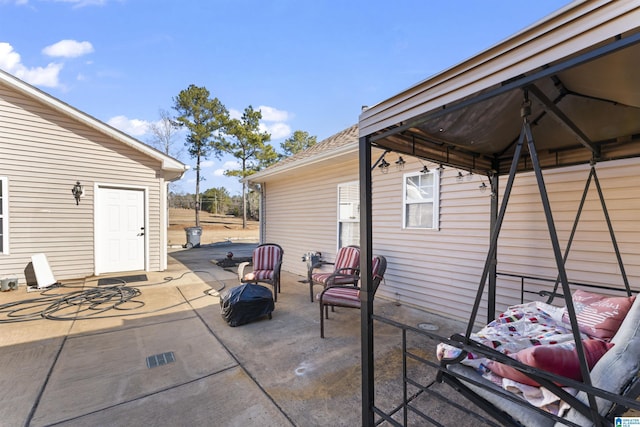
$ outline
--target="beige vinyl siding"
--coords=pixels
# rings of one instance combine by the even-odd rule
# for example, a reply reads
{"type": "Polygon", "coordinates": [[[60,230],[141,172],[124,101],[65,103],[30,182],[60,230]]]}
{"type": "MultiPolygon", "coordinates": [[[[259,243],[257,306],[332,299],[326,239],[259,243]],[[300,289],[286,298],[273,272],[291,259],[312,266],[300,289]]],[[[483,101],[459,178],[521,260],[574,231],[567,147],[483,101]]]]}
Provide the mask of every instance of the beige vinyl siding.
{"type": "MultiPolygon", "coordinates": [[[[440,230],[402,229],[402,185],[404,172],[422,169],[420,161],[404,157],[407,162],[404,170],[398,171],[392,165],[386,175],[377,170],[373,171],[373,253],[387,256],[388,266],[384,284],[378,289],[378,296],[452,317],[465,318],[472,304],[486,254],[488,238],[489,204],[489,192],[481,193],[478,188],[481,182],[479,176],[459,184],[456,180],[457,170],[446,170],[441,178],[440,230]]],[[[285,251],[283,270],[306,276],[306,263],[300,259],[307,251],[322,251],[324,259],[331,260],[335,258],[337,235],[337,186],[357,179],[357,152],[339,159],[317,164],[311,173],[298,173],[280,174],[267,182],[264,213],[265,241],[279,243],[285,251]]],[[[375,149],[372,158],[377,159],[381,152],[375,149]]],[[[387,154],[389,162],[396,161],[392,154],[387,154]]]]}
{"type": "MultiPolygon", "coordinates": [[[[440,183],[440,230],[402,229],[402,185],[404,172],[421,170],[423,162],[405,156],[407,163],[401,172],[390,166],[388,174],[373,171],[373,251],[388,258],[388,269],[377,296],[461,320],[468,320],[476,296],[489,245],[491,190],[480,191],[481,182],[489,183],[486,177],[472,176],[457,182],[457,169],[445,168],[440,183]]],[[[266,186],[264,221],[266,240],[282,244],[285,251],[283,270],[306,276],[306,265],[300,257],[310,250],[323,252],[326,259],[334,260],[337,234],[337,185],[357,179],[357,159],[354,153],[341,159],[315,164],[313,170],[291,171],[270,178],[266,186]]],[[[531,173],[517,177],[506,215],[498,249],[498,268],[500,272],[554,278],[557,272],[535,178],[531,173]]],[[[640,189],[636,177],[640,175],[640,159],[599,163],[597,171],[632,288],[640,289],[640,189]]],[[[623,286],[593,182],[567,266],[570,281],[623,286]]],[[[588,165],[570,168],[545,170],[544,175],[562,250],[564,251],[588,174],[588,165]]],[[[520,302],[520,284],[500,277],[497,290],[497,311],[520,302]]],[[[486,323],[486,289],[476,324],[486,323]]],[[[500,198],[506,185],[507,177],[500,177],[500,198]]],[[[391,152],[386,158],[392,165],[396,158],[391,152]]],[[[438,166],[428,163],[429,169],[438,166]]]]}
{"type": "MultiPolygon", "coordinates": [[[[498,251],[499,271],[526,275],[539,276],[555,280],[557,271],[535,178],[532,174],[518,175],[507,213],[498,251]]],[[[599,163],[596,169],[629,282],[633,289],[640,290],[640,189],[637,184],[637,177],[640,173],[640,159],[631,159],[599,163]]],[[[623,287],[623,283],[595,185],[592,181],[566,265],[568,279],[574,282],[623,287]]],[[[566,248],[589,172],[588,165],[545,171],[544,178],[563,256],[566,248]]],[[[519,297],[519,283],[504,279],[498,289],[497,301],[500,307],[506,307],[519,297]]],[[[544,289],[544,283],[535,283],[536,289],[544,289]]]]}
{"type": "Polygon", "coordinates": [[[32,254],[42,252],[46,254],[57,280],[88,276],[94,273],[94,184],[99,183],[113,186],[146,187],[149,207],[147,229],[149,270],[160,270],[160,199],[162,179],[158,178],[159,162],[67,116],[56,112],[34,100],[23,96],[0,85],[0,160],[3,175],[10,177],[10,257],[0,257],[0,271],[8,273],[22,273],[32,254]],[[77,206],[70,191],[77,180],[84,184],[84,195],[77,206]]]}
{"type": "MultiPolygon", "coordinates": [[[[423,164],[415,159],[404,157],[407,162],[403,171],[397,171],[392,167],[387,174],[373,173],[373,237],[374,253],[379,253],[387,257],[388,267],[384,283],[378,291],[378,296],[451,317],[463,318],[467,317],[474,299],[487,250],[490,201],[490,192],[481,193],[478,187],[481,183],[480,178],[475,176],[468,180],[456,182],[457,170],[446,169],[441,173],[440,190],[440,213],[439,230],[402,228],[403,203],[402,192],[403,176],[405,172],[418,171],[422,169],[423,164]]],[[[433,164],[428,164],[430,170],[438,166],[433,164]]],[[[393,154],[389,154],[392,164],[393,154]]]]}
{"type": "MultiPolygon", "coordinates": [[[[384,284],[378,291],[379,296],[459,319],[468,319],[481,277],[489,244],[490,191],[480,192],[478,186],[483,182],[478,175],[458,183],[456,170],[445,169],[442,176],[440,199],[440,230],[402,230],[401,197],[402,173],[391,170],[387,175],[374,175],[373,239],[375,251],[387,256],[389,265],[384,284]]],[[[498,247],[498,270],[502,272],[555,279],[557,271],[535,178],[532,174],[518,176],[507,211],[498,247]]],[[[596,167],[631,287],[640,290],[640,190],[635,179],[640,173],[640,161],[636,159],[602,163],[596,167]]],[[[593,181],[567,264],[569,281],[619,286],[623,284],[593,181]]],[[[544,176],[563,254],[571,230],[588,173],[588,166],[544,171],[544,176]]],[[[520,302],[520,284],[511,279],[499,278],[497,292],[497,311],[520,302]]],[[[480,307],[478,323],[486,321],[486,289],[480,307]]],[[[419,169],[422,165],[411,160],[404,169],[419,169]]],[[[501,197],[508,177],[500,177],[501,197]]],[[[543,283],[530,283],[534,290],[543,289],[543,283]]]]}
{"type": "Polygon", "coordinates": [[[333,261],[337,250],[337,185],[358,180],[358,166],[357,153],[352,153],[333,160],[305,168],[305,173],[298,172],[294,175],[281,174],[269,180],[266,185],[265,231],[264,241],[277,243],[282,246],[285,254],[283,261],[283,270],[306,276],[306,263],[301,260],[302,256],[309,251],[321,251],[325,260],[333,261]]]}

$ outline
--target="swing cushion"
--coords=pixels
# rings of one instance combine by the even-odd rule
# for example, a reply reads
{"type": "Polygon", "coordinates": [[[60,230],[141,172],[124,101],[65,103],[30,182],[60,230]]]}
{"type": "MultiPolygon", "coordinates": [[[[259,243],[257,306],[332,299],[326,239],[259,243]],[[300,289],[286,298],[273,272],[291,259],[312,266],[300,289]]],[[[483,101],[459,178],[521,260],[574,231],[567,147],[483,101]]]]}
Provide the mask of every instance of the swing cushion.
{"type": "MultiPolygon", "coordinates": [[[[576,290],[573,295],[572,298],[576,313],[577,320],[580,331],[590,336],[606,340],[611,339],[616,333],[631,307],[635,299],[635,296],[627,297],[611,297],[604,295],[588,292],[581,290],[576,290]]],[[[562,320],[565,323],[570,323],[568,313],[565,312],[562,320]]]]}
{"type": "MultiPolygon", "coordinates": [[[[512,357],[524,364],[552,373],[578,381],[582,380],[580,365],[575,342],[535,346],[516,352],[512,357]]],[[[539,385],[536,381],[512,367],[498,362],[489,362],[488,367],[493,373],[520,383],[538,387],[539,385]]],[[[585,353],[589,370],[593,368],[598,360],[614,345],[598,340],[589,339],[583,341],[585,353]]]]}

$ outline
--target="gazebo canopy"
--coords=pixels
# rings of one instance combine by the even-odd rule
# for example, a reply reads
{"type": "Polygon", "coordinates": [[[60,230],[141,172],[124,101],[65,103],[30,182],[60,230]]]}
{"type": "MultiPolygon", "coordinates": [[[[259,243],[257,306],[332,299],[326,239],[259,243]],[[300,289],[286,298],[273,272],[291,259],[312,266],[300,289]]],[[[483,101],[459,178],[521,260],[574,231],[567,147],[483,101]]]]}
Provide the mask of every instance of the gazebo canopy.
{"type": "MultiPolygon", "coordinates": [[[[521,128],[521,108],[526,104],[542,168],[565,166],[587,162],[640,156],[640,2],[577,1],[560,10],[553,15],[480,54],[364,111],[360,119],[360,137],[368,136],[371,143],[381,148],[417,156],[438,163],[477,173],[507,173],[521,128]]],[[[532,169],[529,162],[522,160],[518,167],[519,171],[532,169]]]]}

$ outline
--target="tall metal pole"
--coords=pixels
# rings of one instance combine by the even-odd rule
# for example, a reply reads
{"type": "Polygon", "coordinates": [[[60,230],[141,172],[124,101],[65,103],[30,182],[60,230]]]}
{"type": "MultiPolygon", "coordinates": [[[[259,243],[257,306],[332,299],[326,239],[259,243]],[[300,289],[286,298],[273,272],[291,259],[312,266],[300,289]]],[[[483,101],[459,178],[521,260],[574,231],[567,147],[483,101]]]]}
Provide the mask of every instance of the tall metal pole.
{"type": "MultiPolygon", "coordinates": [[[[584,348],[581,339],[575,308],[572,299],[566,270],[559,243],[559,241],[542,172],[529,122],[525,116],[524,123],[524,130],[528,144],[529,152],[536,178],[543,207],[559,277],[565,299],[567,313],[570,321],[576,347],[582,378],[582,382],[588,386],[592,386],[589,369],[584,348]]],[[[589,405],[591,415],[596,427],[603,426],[599,417],[597,403],[593,394],[587,392],[587,398],[589,405]]]]}
{"type": "Polygon", "coordinates": [[[361,290],[360,294],[361,302],[361,355],[362,377],[362,425],[368,427],[374,427],[374,373],[373,352],[374,348],[373,335],[373,322],[372,318],[373,312],[372,267],[372,204],[371,147],[367,137],[360,137],[359,142],[360,214],[360,248],[361,290]]]}
{"type": "MultiPolygon", "coordinates": [[[[497,280],[497,248],[491,260],[491,265],[489,271],[489,282],[487,308],[487,324],[495,319],[497,280]]],[[[498,203],[499,179],[497,173],[492,173],[489,177],[491,195],[490,204],[490,235],[492,236],[497,228],[499,204],[498,203]]]]}

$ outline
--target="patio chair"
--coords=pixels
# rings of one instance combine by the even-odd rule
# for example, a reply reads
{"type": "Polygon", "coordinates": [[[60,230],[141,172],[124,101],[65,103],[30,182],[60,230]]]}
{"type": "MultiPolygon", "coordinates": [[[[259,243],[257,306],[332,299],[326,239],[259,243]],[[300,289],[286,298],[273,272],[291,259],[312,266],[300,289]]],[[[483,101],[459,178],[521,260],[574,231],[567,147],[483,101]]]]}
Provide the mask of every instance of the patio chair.
{"type": "Polygon", "coordinates": [[[238,265],[238,278],[243,283],[266,283],[273,286],[274,301],[277,301],[277,295],[280,291],[281,286],[280,281],[281,266],[283,257],[283,251],[282,247],[274,243],[267,243],[258,245],[254,250],[252,256],[253,271],[245,274],[244,269],[249,263],[245,262],[238,265]]]}
{"type": "Polygon", "coordinates": [[[324,288],[334,285],[357,285],[359,277],[360,247],[353,245],[340,248],[333,263],[324,261],[321,261],[313,265],[308,272],[308,281],[310,288],[310,300],[314,303],[313,288],[314,285],[320,285],[324,288]],[[335,269],[331,272],[314,272],[315,269],[324,265],[333,265],[335,269]]]}
{"type": "MultiPolygon", "coordinates": [[[[324,318],[328,319],[328,309],[331,305],[332,311],[334,307],[361,308],[360,293],[360,288],[356,285],[334,285],[326,288],[318,295],[318,299],[320,308],[320,330],[321,338],[324,338],[324,318]]],[[[387,262],[385,256],[374,256],[372,263],[372,287],[374,296],[379,285],[383,278],[387,266],[387,262]]]]}

